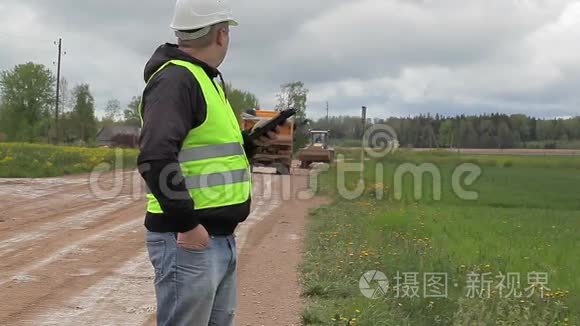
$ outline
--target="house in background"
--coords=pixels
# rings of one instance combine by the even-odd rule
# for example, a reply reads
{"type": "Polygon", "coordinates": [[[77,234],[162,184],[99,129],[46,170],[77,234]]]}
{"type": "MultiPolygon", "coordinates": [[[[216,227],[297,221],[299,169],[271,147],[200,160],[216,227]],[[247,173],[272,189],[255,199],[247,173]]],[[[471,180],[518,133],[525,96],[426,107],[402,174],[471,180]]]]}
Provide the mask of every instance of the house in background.
{"type": "Polygon", "coordinates": [[[141,128],[133,126],[114,125],[102,127],[96,136],[96,141],[98,146],[117,147],[137,147],[138,145],[141,128]]]}

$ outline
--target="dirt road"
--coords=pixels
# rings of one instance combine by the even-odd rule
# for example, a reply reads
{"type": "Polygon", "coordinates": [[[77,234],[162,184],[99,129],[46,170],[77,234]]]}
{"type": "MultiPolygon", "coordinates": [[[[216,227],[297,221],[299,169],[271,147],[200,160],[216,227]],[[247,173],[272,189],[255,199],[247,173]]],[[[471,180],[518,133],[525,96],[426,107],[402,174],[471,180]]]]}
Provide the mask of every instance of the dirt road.
{"type": "MultiPolygon", "coordinates": [[[[153,325],[154,301],[151,269],[144,246],[144,230],[142,226],[144,210],[143,191],[140,178],[135,172],[119,172],[115,174],[104,174],[92,180],[87,176],[41,179],[0,179],[0,195],[3,199],[0,205],[0,292],[3,300],[0,306],[0,325],[153,325]]],[[[313,198],[305,191],[306,175],[284,177],[256,174],[252,215],[237,231],[238,243],[240,247],[239,274],[240,302],[237,321],[239,325],[297,325],[300,308],[299,289],[296,270],[299,263],[305,216],[308,208],[320,204],[320,200],[313,198]]]]}

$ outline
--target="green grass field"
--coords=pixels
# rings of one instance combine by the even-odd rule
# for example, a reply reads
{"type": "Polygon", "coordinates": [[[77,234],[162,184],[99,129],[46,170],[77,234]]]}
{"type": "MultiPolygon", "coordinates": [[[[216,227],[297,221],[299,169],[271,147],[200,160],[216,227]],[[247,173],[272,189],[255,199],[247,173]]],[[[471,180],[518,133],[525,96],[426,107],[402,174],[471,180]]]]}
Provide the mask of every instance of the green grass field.
{"type": "Polygon", "coordinates": [[[87,173],[97,169],[121,168],[122,169],[133,168],[136,166],[138,151],[133,149],[88,148],[57,146],[37,144],[0,143],[0,178],[9,178],[55,177],[72,174],[87,173]]]}
{"type": "Polygon", "coordinates": [[[572,141],[541,141],[529,142],[525,145],[529,148],[537,148],[542,149],[547,147],[548,144],[550,146],[555,145],[556,148],[561,149],[580,149],[580,141],[576,140],[572,141]]]}
{"type": "MultiPolygon", "coordinates": [[[[577,325],[580,321],[580,210],[580,160],[572,157],[540,157],[460,156],[444,153],[414,153],[402,152],[379,161],[366,161],[365,186],[362,196],[354,200],[344,200],[338,192],[336,169],[321,175],[322,193],[335,199],[333,204],[316,210],[312,215],[308,233],[303,273],[304,290],[309,302],[302,316],[306,325],[577,325]],[[395,199],[395,171],[408,161],[417,164],[432,163],[439,169],[441,176],[441,200],[433,200],[433,178],[425,177],[421,199],[414,198],[414,185],[410,174],[404,177],[400,191],[402,200],[395,199]],[[470,201],[458,198],[451,185],[451,176],[457,165],[468,162],[481,166],[483,174],[475,183],[464,188],[479,193],[479,199],[470,201]],[[364,272],[377,269],[387,275],[390,286],[385,295],[373,300],[363,296],[359,288],[359,281],[364,272]],[[447,298],[428,298],[423,293],[424,273],[446,273],[448,281],[447,298]],[[534,290],[534,294],[528,299],[528,273],[547,273],[549,279],[542,299],[539,285],[534,290]],[[524,292],[521,297],[499,287],[502,274],[520,275],[520,285],[513,288],[524,292]],[[482,274],[491,282],[489,293],[479,291],[474,298],[467,297],[475,288],[487,288],[469,279],[482,274]],[[381,163],[384,177],[378,180],[374,173],[377,163],[381,163]],[[413,290],[419,286],[418,297],[405,297],[402,293],[413,290]],[[401,278],[398,296],[396,291],[397,273],[401,278]],[[377,198],[377,190],[384,191],[384,198],[377,198]]],[[[346,177],[347,189],[354,189],[358,181],[358,173],[352,173],[346,177]]]]}

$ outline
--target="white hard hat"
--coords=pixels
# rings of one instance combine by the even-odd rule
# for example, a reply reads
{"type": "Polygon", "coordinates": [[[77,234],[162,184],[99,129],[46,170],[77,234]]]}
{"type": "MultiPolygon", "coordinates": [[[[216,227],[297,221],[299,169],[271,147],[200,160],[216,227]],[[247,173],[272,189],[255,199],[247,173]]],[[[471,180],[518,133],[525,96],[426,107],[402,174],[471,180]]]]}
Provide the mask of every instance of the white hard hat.
{"type": "Polygon", "coordinates": [[[170,27],[176,31],[176,35],[182,39],[193,39],[201,37],[209,32],[209,27],[220,22],[229,22],[233,27],[239,24],[234,20],[229,0],[177,0],[175,7],[174,17],[170,27]],[[192,30],[201,30],[194,33],[187,33],[183,31],[190,31],[192,30]]]}

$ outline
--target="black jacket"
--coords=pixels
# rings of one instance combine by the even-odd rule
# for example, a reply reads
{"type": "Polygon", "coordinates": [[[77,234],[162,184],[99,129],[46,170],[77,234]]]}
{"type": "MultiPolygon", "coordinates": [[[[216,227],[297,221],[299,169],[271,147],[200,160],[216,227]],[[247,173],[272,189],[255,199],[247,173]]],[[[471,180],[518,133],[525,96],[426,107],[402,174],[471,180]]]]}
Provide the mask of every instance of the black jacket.
{"type": "MultiPolygon", "coordinates": [[[[140,154],[138,158],[139,170],[150,191],[159,201],[165,214],[146,213],[145,225],[148,230],[154,232],[187,232],[202,223],[211,235],[231,235],[238,224],[246,219],[250,211],[251,199],[242,204],[219,208],[196,210],[195,204],[188,194],[178,163],[178,154],[187,135],[191,130],[201,125],[206,119],[207,108],[200,85],[190,72],[184,67],[173,65],[168,66],[153,76],[156,71],[169,60],[177,59],[187,61],[202,67],[212,80],[219,76],[222,81],[220,72],[216,69],[178,49],[176,45],[164,44],[157,49],[145,67],[145,82],[149,81],[143,93],[143,117],[144,123],[140,138],[140,154]],[[164,192],[160,189],[170,189],[170,192],[164,192]],[[168,174],[167,178],[160,177],[168,174]]],[[[251,156],[256,148],[244,133],[246,154],[251,156]]]]}

